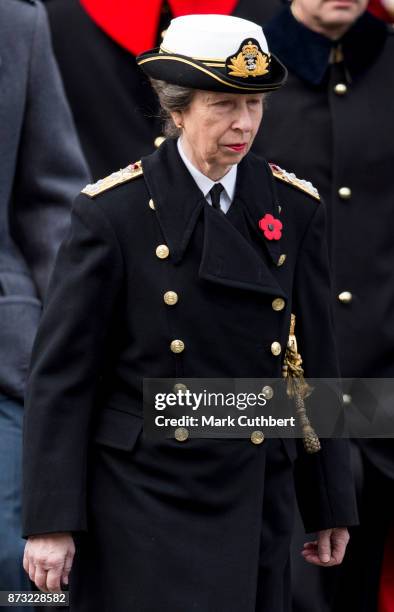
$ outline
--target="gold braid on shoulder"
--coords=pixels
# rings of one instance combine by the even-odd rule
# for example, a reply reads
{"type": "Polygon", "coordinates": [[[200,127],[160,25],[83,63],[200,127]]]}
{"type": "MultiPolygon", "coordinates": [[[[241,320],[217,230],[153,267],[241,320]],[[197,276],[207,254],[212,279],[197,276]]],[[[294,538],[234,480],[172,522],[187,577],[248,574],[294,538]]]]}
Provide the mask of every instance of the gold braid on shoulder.
{"type": "Polygon", "coordinates": [[[312,454],[321,450],[321,445],[318,437],[312,426],[306,413],[305,400],[312,392],[313,388],[304,380],[304,371],[302,367],[302,360],[301,356],[298,352],[295,331],[296,316],[291,314],[290,332],[283,365],[283,377],[287,379],[287,395],[295,400],[296,414],[300,424],[303,434],[303,441],[304,447],[307,453],[312,454]]]}

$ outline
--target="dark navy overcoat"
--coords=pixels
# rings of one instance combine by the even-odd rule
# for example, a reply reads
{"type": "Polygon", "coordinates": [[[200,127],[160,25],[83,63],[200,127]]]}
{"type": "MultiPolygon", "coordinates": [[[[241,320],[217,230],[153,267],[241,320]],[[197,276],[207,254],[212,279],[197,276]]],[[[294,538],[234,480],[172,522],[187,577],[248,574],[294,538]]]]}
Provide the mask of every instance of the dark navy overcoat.
{"type": "Polygon", "coordinates": [[[25,446],[24,535],[66,531],[75,533],[77,551],[70,582],[72,612],[158,612],[289,612],[289,543],[292,527],[296,487],[307,531],[346,525],[356,522],[347,448],[342,441],[325,440],[320,454],[297,453],[296,442],[270,439],[257,446],[248,439],[168,441],[151,442],[142,435],[142,382],[145,377],[280,377],[292,311],[297,315],[298,339],[308,376],[337,376],[336,356],[332,333],[323,203],[290,182],[275,179],[267,162],[250,154],[239,164],[235,199],[227,215],[209,206],[179,156],[175,142],[170,140],[142,161],[143,174],[91,197],[82,193],[75,202],[70,234],[60,250],[33,356],[26,409],[25,446]],[[282,239],[268,241],[257,224],[267,212],[283,221],[282,239]],[[162,297],[168,290],[178,293],[177,304],[167,305],[162,297]],[[183,341],[183,351],[175,353],[170,349],[174,339],[183,341]],[[273,309],[273,300],[284,299],[284,309],[273,309]],[[283,352],[272,354],[272,343],[279,343],[283,352]]]}

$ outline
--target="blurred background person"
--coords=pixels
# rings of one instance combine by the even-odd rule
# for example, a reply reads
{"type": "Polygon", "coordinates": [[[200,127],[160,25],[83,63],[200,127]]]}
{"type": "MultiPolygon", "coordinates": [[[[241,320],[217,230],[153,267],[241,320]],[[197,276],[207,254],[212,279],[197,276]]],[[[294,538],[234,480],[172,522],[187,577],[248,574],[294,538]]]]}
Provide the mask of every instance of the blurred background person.
{"type": "Polygon", "coordinates": [[[83,148],[95,180],[113,170],[117,170],[129,162],[153,151],[163,140],[158,104],[147,79],[135,62],[135,56],[147,48],[156,46],[162,40],[161,35],[173,17],[195,13],[207,13],[232,14],[262,24],[279,10],[284,4],[284,0],[170,0],[148,0],[138,3],[127,0],[46,0],[54,48],[83,148]],[[70,44],[70,31],[74,33],[70,44]]]}
{"type": "Polygon", "coordinates": [[[40,3],[23,0],[1,0],[0,5],[0,72],[1,84],[0,113],[0,381],[0,590],[22,590],[31,588],[22,566],[24,543],[21,538],[20,513],[20,462],[24,388],[31,347],[41,311],[41,305],[56,252],[69,223],[69,207],[71,200],[88,178],[87,168],[82,155],[51,48],[48,26],[44,8],[40,3]]]}
{"type": "MultiPolygon", "coordinates": [[[[266,32],[270,47],[289,70],[288,84],[269,102],[264,127],[256,140],[255,151],[302,176],[308,176],[318,188],[327,204],[329,219],[329,242],[334,279],[333,296],[341,371],[343,377],[376,378],[394,378],[394,319],[392,314],[394,301],[393,180],[394,156],[394,29],[367,11],[368,0],[295,0],[267,24],[266,32]]],[[[306,572],[301,561],[296,567],[294,586],[296,612],[333,610],[338,611],[376,612],[385,544],[393,515],[394,445],[392,440],[360,440],[355,447],[355,464],[362,478],[360,489],[360,527],[353,530],[342,577],[331,576],[328,593],[314,582],[313,568],[306,572]]],[[[394,568],[388,554],[394,544],[389,544],[385,560],[381,598],[388,599],[387,585],[394,583],[394,568]]],[[[380,612],[393,612],[394,602],[392,598],[390,608],[382,608],[380,612]]],[[[347,393],[343,400],[349,404],[353,400],[347,393]]]]}

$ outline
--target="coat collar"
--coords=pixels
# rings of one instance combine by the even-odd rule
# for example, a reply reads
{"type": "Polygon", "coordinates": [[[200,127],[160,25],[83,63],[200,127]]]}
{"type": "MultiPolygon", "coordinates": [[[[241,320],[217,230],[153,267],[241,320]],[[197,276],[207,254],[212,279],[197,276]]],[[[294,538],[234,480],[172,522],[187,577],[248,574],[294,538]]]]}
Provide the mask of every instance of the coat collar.
{"type": "Polygon", "coordinates": [[[278,204],[276,200],[272,175],[268,165],[265,161],[249,153],[239,165],[238,169],[235,199],[243,208],[247,221],[262,247],[261,255],[246,237],[231,222],[224,214],[210,207],[180,157],[174,140],[166,140],[155,153],[142,159],[145,180],[151,196],[155,203],[157,218],[170,252],[172,261],[177,264],[181,261],[200,215],[204,215],[204,242],[199,274],[203,278],[222,284],[255,290],[285,297],[266,262],[267,258],[276,264],[280,254],[280,245],[278,241],[267,241],[258,227],[259,221],[267,212],[279,217],[278,204]],[[266,257],[262,256],[265,249],[266,257]]]}
{"type": "Polygon", "coordinates": [[[271,51],[276,54],[289,70],[304,80],[316,85],[322,82],[326,74],[332,49],[341,44],[345,65],[351,76],[355,77],[369,67],[382,50],[388,34],[386,25],[381,20],[377,19],[367,12],[362,15],[339,41],[333,41],[322,35],[312,31],[294,18],[290,9],[287,7],[266,25],[265,31],[271,51]]]}
{"type": "Polygon", "coordinates": [[[174,263],[178,263],[182,258],[191,236],[198,218],[202,211],[206,201],[204,196],[180,157],[175,140],[167,139],[156,152],[142,159],[144,175],[150,194],[155,203],[157,217],[167,244],[171,252],[174,263]]]}

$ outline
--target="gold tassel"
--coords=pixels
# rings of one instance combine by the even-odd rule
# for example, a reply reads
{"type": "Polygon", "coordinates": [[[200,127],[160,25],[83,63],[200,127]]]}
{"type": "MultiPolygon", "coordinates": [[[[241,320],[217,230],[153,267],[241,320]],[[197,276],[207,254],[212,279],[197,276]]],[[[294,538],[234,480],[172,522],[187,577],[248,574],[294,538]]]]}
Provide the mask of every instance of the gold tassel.
{"type": "Polygon", "coordinates": [[[321,445],[318,437],[311,425],[307,415],[304,400],[312,393],[313,389],[304,379],[304,371],[302,367],[302,359],[297,349],[297,342],[295,334],[295,326],[296,318],[294,314],[291,314],[291,319],[290,332],[284,360],[283,371],[283,377],[287,379],[287,393],[289,397],[294,398],[296,408],[296,412],[303,434],[303,441],[304,447],[307,453],[312,454],[321,450],[321,445]]]}

